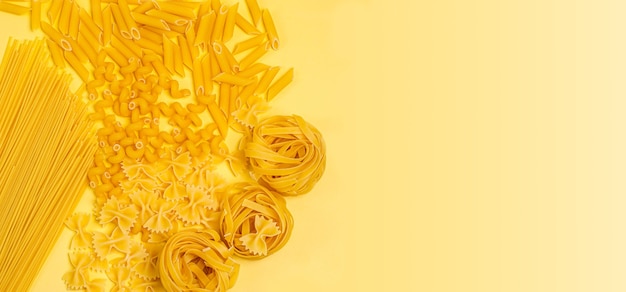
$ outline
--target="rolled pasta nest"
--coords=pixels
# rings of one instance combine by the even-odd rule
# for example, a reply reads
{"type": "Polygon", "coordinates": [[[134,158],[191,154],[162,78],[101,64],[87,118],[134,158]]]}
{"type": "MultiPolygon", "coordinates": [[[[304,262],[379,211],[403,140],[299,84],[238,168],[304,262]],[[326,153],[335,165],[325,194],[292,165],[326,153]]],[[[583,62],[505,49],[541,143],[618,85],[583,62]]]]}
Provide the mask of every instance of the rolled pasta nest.
{"type": "Polygon", "coordinates": [[[263,258],[277,251],[285,245],[290,236],[293,225],[293,219],[286,206],[285,198],[255,183],[238,183],[229,188],[230,195],[225,202],[221,220],[221,230],[225,241],[234,251],[237,256],[255,259],[263,258]]]}
{"type": "Polygon", "coordinates": [[[259,183],[284,195],[300,195],[309,192],[320,179],[325,169],[326,159],[326,153],[325,144],[321,134],[316,128],[297,115],[291,116],[274,116],[261,121],[253,130],[251,137],[248,137],[245,145],[244,152],[253,172],[259,183]]]}
{"type": "Polygon", "coordinates": [[[220,236],[216,231],[210,230],[202,231],[186,230],[175,233],[167,242],[163,248],[158,261],[161,283],[167,291],[226,291],[234,285],[239,271],[239,264],[231,259],[232,252],[220,241],[220,236]]]}

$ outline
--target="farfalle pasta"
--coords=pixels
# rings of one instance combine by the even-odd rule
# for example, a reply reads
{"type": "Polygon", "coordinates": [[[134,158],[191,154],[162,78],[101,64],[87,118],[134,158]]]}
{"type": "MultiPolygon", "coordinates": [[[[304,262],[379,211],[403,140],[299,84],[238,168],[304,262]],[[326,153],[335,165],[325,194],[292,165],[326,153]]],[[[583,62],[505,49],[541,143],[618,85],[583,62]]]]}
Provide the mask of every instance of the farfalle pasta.
{"type": "Polygon", "coordinates": [[[248,159],[254,175],[258,178],[259,183],[277,191],[284,195],[299,195],[309,192],[321,177],[325,170],[326,158],[325,143],[319,131],[299,116],[274,116],[259,122],[253,130],[245,145],[245,155],[248,159]]]}
{"type": "Polygon", "coordinates": [[[221,242],[219,233],[212,230],[203,231],[185,230],[173,235],[164,246],[159,258],[159,271],[162,285],[169,291],[225,291],[234,285],[239,271],[239,264],[232,259],[232,252],[221,242]]]}
{"type": "Polygon", "coordinates": [[[234,251],[236,255],[246,258],[263,258],[281,249],[286,243],[290,236],[293,225],[293,219],[286,206],[285,200],[279,195],[255,183],[239,183],[229,187],[229,193],[224,202],[220,228],[225,241],[234,251]]]}

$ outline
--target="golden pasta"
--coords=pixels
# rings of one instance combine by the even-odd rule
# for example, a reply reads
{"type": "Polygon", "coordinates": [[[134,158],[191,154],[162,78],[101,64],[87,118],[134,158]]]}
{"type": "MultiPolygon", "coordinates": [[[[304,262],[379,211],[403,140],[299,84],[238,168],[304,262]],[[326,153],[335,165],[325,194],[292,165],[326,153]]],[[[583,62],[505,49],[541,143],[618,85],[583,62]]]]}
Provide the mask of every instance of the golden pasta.
{"type": "Polygon", "coordinates": [[[31,30],[36,30],[40,28],[41,16],[41,1],[39,0],[31,0],[31,16],[30,20],[31,30]]]}
{"type": "Polygon", "coordinates": [[[326,159],[324,140],[318,130],[297,115],[291,116],[276,116],[268,118],[260,122],[255,127],[245,146],[245,156],[248,160],[255,175],[258,179],[260,184],[264,185],[285,195],[299,195],[309,192],[321,177],[325,169],[326,159]]]}
{"type": "Polygon", "coordinates": [[[267,93],[267,100],[270,101],[292,81],[293,77],[293,68],[290,68],[289,70],[280,77],[268,88],[267,93]]]}
{"type": "Polygon", "coordinates": [[[279,40],[276,28],[273,20],[269,11],[269,10],[265,9],[262,13],[262,17],[264,26],[269,40],[270,47],[275,50],[278,50],[279,46],[279,40]]]}
{"type": "Polygon", "coordinates": [[[0,291],[27,291],[61,233],[65,221],[77,204],[86,185],[85,178],[96,148],[95,140],[89,132],[91,125],[86,118],[86,107],[69,89],[69,77],[58,73],[55,68],[47,66],[49,57],[45,50],[45,44],[41,40],[21,42],[10,40],[0,67],[0,98],[6,102],[0,111],[0,139],[4,149],[15,149],[0,152],[0,164],[15,166],[3,168],[0,184],[0,213],[4,214],[0,220],[0,235],[4,239],[0,249],[0,265],[3,271],[0,275],[0,291]],[[10,129],[23,129],[16,132],[10,129]]]}

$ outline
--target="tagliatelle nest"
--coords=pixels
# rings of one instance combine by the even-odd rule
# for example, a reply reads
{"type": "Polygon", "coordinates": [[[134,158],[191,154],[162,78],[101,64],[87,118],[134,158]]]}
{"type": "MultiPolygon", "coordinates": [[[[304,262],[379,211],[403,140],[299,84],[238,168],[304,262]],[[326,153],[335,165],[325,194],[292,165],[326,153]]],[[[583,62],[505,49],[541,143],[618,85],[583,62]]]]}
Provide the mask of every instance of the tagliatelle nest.
{"type": "Polygon", "coordinates": [[[233,248],[236,255],[246,258],[263,258],[277,251],[285,245],[290,236],[293,225],[293,218],[287,208],[284,198],[255,183],[239,183],[229,187],[229,197],[224,203],[220,229],[228,246],[233,248]]]}
{"type": "Polygon", "coordinates": [[[248,138],[244,152],[259,183],[279,192],[284,195],[300,195],[309,192],[321,177],[325,169],[326,159],[325,144],[320,132],[314,127],[297,115],[291,116],[274,116],[259,122],[252,132],[252,136],[248,138]]]}
{"type": "Polygon", "coordinates": [[[239,264],[231,259],[232,252],[221,242],[219,234],[212,230],[201,231],[186,230],[175,233],[167,242],[160,255],[158,263],[162,286],[168,291],[225,291],[234,285],[239,271],[239,264]]]}

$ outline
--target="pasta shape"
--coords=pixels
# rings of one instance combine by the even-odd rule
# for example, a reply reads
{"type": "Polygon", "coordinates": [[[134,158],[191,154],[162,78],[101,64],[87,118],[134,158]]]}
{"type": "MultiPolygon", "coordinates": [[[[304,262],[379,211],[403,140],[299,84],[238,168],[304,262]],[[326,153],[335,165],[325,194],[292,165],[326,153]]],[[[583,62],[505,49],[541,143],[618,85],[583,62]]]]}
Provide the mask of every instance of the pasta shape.
{"type": "Polygon", "coordinates": [[[309,192],[321,177],[325,169],[326,158],[325,149],[325,144],[320,132],[314,127],[296,115],[291,116],[274,116],[261,121],[253,130],[252,135],[247,141],[245,148],[245,154],[252,168],[253,172],[258,179],[260,183],[285,195],[299,195],[309,192]]]}
{"type": "Polygon", "coordinates": [[[231,258],[232,252],[221,242],[219,234],[212,230],[201,231],[188,230],[178,232],[171,237],[164,246],[159,259],[159,271],[162,285],[169,291],[181,291],[185,289],[201,291],[225,291],[234,286],[239,270],[239,265],[231,258]]]}
{"type": "Polygon", "coordinates": [[[75,233],[70,243],[70,249],[88,249],[91,245],[92,239],[92,235],[87,229],[90,222],[91,215],[86,213],[76,213],[66,220],[65,224],[67,228],[75,233]]]}
{"type": "Polygon", "coordinates": [[[87,269],[93,260],[90,253],[86,252],[73,252],[69,254],[70,262],[72,266],[72,269],[64,274],[62,278],[68,288],[74,290],[81,289],[86,287],[87,279],[87,269]]]}
{"type": "Polygon", "coordinates": [[[239,183],[229,187],[228,197],[224,201],[220,227],[225,241],[229,247],[233,248],[235,254],[245,258],[263,258],[281,249],[286,243],[290,236],[293,225],[293,219],[286,207],[286,202],[282,197],[257,184],[239,183]]]}
{"type": "Polygon", "coordinates": [[[93,248],[97,256],[101,259],[105,259],[114,250],[124,254],[128,253],[130,250],[130,239],[129,235],[125,234],[120,228],[114,228],[109,235],[101,232],[95,232],[93,238],[93,248]]]}
{"type": "Polygon", "coordinates": [[[100,224],[104,225],[107,223],[115,223],[117,226],[123,233],[128,234],[138,216],[138,212],[134,205],[126,206],[122,206],[116,197],[111,197],[104,205],[100,213],[99,220],[100,224]]]}

